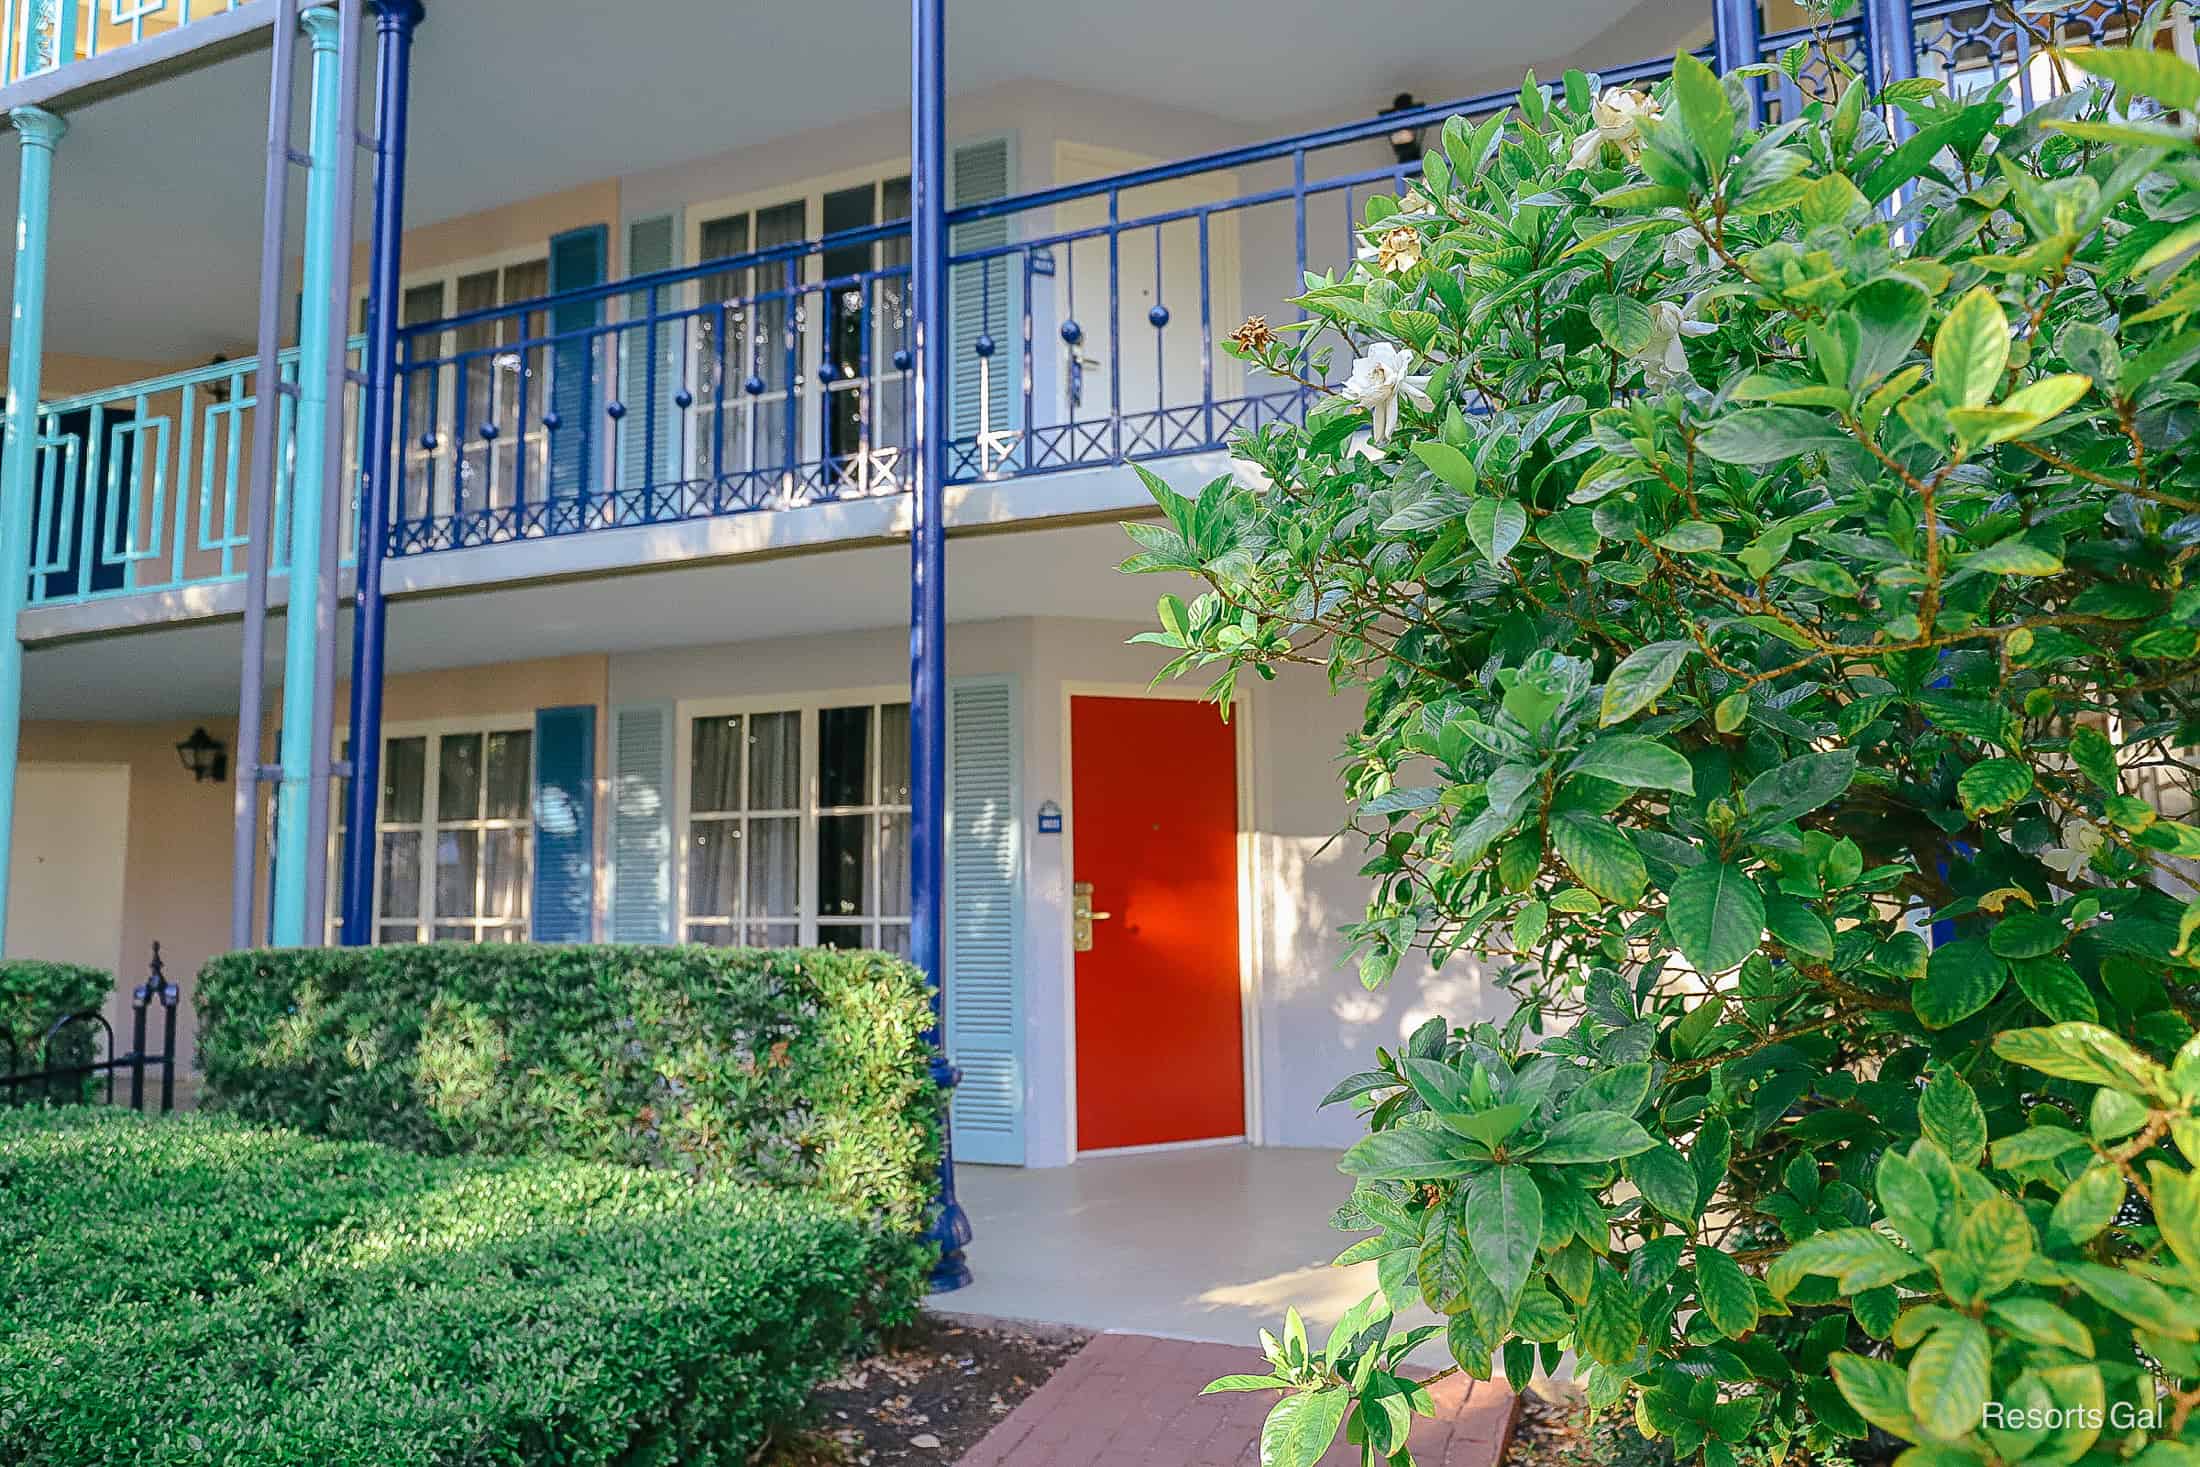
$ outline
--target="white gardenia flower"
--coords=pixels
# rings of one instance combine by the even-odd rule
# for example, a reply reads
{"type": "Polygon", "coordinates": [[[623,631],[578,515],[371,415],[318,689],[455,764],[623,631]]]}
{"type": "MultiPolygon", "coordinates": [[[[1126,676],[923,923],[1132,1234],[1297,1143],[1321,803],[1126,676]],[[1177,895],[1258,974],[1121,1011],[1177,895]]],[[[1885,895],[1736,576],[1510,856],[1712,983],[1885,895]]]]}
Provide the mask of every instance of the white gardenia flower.
{"type": "Polygon", "coordinates": [[[2103,831],[2089,821],[2073,817],[2062,826],[2060,845],[2042,850],[2039,858],[2043,864],[2056,871],[2066,880],[2075,881],[2086,869],[2105,841],[2103,831]]]}
{"type": "Polygon", "coordinates": [[[1592,105],[1592,129],[1578,139],[1570,158],[1570,168],[1585,169],[1596,165],[1606,144],[1616,146],[1631,163],[1639,157],[1642,146],[1640,123],[1645,119],[1662,119],[1662,110],[1656,99],[1647,93],[1615,87],[1606,89],[1592,105]]]}
{"type": "Polygon", "coordinates": [[[1370,411],[1372,440],[1379,445],[1387,442],[1397,424],[1401,393],[1423,411],[1433,410],[1433,402],[1426,391],[1429,375],[1413,375],[1414,354],[1388,342],[1376,342],[1365,356],[1358,358],[1340,392],[1349,400],[1370,411]]]}
{"type": "Polygon", "coordinates": [[[1667,268],[1679,271],[1693,270],[1707,263],[1709,256],[1709,244],[1693,226],[1676,230],[1665,236],[1663,244],[1663,262],[1667,268]]]}
{"type": "Polygon", "coordinates": [[[1244,458],[1233,458],[1230,462],[1232,479],[1237,486],[1255,493],[1267,493],[1275,488],[1273,478],[1258,462],[1244,458]]]}
{"type": "Polygon", "coordinates": [[[1696,315],[1701,296],[1692,298],[1682,307],[1669,302],[1657,302],[1651,306],[1652,328],[1648,341],[1632,355],[1643,364],[1645,385],[1655,391],[1689,379],[1688,363],[1683,345],[1684,337],[1707,334],[1716,330],[1716,324],[1698,319],[1696,315]]]}

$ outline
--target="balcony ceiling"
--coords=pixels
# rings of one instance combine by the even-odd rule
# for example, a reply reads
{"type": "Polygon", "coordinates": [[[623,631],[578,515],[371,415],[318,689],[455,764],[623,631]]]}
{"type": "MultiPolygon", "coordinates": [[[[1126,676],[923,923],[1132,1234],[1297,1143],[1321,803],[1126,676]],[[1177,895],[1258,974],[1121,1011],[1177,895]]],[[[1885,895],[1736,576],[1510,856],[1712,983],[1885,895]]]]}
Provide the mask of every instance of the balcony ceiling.
{"type": "MultiPolygon", "coordinates": [[[[416,67],[410,222],[415,225],[905,108],[908,89],[905,7],[874,0],[789,5],[737,0],[430,0],[416,67]]],[[[1502,84],[1531,63],[1548,76],[1566,59],[1613,64],[1674,50],[1709,8],[1682,0],[1543,0],[1533,6],[1487,0],[1362,0],[1349,7],[1306,0],[1117,1],[1107,6],[952,0],[951,91],[964,95],[1013,83],[1055,84],[1208,115],[1247,140],[1366,115],[1403,88],[1437,99],[1502,84]]],[[[259,52],[90,106],[74,116],[58,162],[48,350],[171,364],[196,362],[250,340],[254,310],[267,84],[266,56],[259,52]]],[[[0,186],[13,201],[16,165],[13,147],[0,151],[0,186]]]]}

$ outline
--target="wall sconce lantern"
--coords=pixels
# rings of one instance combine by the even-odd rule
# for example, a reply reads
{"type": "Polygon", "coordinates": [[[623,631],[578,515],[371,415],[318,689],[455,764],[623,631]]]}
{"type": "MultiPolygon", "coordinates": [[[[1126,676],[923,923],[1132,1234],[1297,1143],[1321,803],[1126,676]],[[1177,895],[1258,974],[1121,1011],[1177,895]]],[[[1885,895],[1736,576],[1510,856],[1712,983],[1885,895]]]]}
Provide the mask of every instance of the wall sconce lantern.
{"type": "MultiPolygon", "coordinates": [[[[1400,164],[1409,165],[1418,161],[1422,155],[1422,138],[1425,126],[1401,125],[1388,133],[1388,139],[1400,164]]],[[[1382,110],[1378,115],[1385,117],[1417,111],[1423,106],[1409,91],[1397,94],[1391,106],[1382,110]]]]}
{"type": "Polygon", "coordinates": [[[174,745],[183,767],[192,774],[195,782],[225,782],[228,774],[228,751],[226,745],[210,736],[204,727],[196,727],[188,738],[174,745]]]}

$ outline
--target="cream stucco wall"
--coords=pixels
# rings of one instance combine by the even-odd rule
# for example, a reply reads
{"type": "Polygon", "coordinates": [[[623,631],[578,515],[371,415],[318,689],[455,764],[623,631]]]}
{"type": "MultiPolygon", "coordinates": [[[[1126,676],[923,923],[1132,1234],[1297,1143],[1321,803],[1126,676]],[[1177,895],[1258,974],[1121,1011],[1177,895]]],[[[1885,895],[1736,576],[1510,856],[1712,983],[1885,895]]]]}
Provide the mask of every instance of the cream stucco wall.
{"type": "MultiPolygon", "coordinates": [[[[1254,1007],[1255,1134],[1263,1144],[1342,1146],[1361,1130],[1348,1108],[1316,1112],[1315,1103],[1337,1078],[1371,1063],[1377,1045],[1393,1046],[1432,1013],[1462,1021],[1496,1014],[1499,995],[1470,964],[1456,963],[1438,975],[1410,964],[1379,994],[1362,991],[1336,930],[1359,913],[1366,897],[1358,838],[1334,839],[1348,813],[1334,776],[1334,758],[1357,715],[1354,703],[1330,697],[1320,676],[1294,671],[1251,692],[1246,710],[1250,808],[1241,811],[1242,853],[1252,871],[1248,979],[1254,1007]]],[[[1027,1156],[1033,1165],[1059,1165],[1071,1160],[1072,968],[1067,926],[1074,829],[1056,838],[1034,834],[1034,812],[1044,800],[1068,807],[1064,694],[1072,685],[1134,693],[1146,687],[1159,663],[1151,648],[1125,645],[1134,625],[1040,617],[954,625],[949,638],[949,676],[1007,675],[1015,678],[1021,701],[1023,819],[1026,838],[1023,933],[1027,1156]]],[[[795,695],[897,684],[906,678],[906,634],[896,629],[616,656],[610,660],[611,705],[758,695],[795,695]]]]}

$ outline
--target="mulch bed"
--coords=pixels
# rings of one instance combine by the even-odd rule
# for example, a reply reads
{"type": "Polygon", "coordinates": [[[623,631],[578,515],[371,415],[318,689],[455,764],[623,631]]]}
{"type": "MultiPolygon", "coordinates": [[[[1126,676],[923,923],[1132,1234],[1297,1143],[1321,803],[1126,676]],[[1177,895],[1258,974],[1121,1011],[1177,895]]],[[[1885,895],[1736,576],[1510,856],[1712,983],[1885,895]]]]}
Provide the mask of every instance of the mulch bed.
{"type": "Polygon", "coordinates": [[[1504,1467],[1592,1467],[1597,1461],[1585,1410],[1579,1403],[1552,1401],[1533,1389],[1521,1393],[1514,1433],[1503,1459],[1504,1467]]]}
{"type": "Polygon", "coordinates": [[[818,1425],[800,1440],[786,1444],[764,1459],[767,1467],[880,1467],[908,1463],[954,1464],[1088,1341],[1089,1336],[1064,1330],[1038,1335],[1006,1323],[981,1326],[928,1315],[890,1339],[879,1353],[848,1365],[813,1395],[818,1425]]]}

